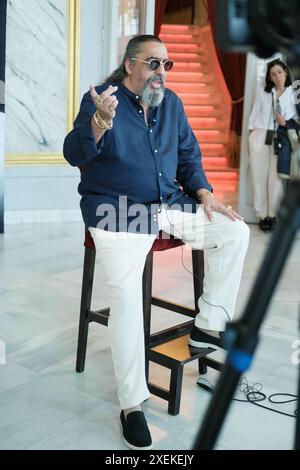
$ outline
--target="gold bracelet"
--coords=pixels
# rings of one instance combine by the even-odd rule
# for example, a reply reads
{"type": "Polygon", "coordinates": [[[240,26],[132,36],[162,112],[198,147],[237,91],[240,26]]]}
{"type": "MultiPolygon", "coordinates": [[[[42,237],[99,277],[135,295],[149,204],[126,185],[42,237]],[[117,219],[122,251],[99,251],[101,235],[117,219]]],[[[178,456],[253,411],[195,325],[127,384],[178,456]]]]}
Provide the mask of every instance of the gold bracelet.
{"type": "Polygon", "coordinates": [[[98,110],[97,110],[94,115],[94,120],[98,128],[107,130],[112,128],[113,126],[113,122],[112,120],[109,122],[108,123],[103,119],[98,110]]]}
{"type": "Polygon", "coordinates": [[[112,129],[113,125],[113,120],[111,120],[108,122],[105,121],[100,114],[98,110],[94,113],[94,120],[98,128],[108,130],[108,129],[112,129]]]}

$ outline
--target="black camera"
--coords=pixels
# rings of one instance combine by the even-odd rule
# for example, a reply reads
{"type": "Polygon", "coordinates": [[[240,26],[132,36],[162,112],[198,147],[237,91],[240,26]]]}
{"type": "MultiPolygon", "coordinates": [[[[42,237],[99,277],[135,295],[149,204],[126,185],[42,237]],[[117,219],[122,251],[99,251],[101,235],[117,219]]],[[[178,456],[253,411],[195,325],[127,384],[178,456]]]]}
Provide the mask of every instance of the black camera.
{"type": "Polygon", "coordinates": [[[271,146],[273,143],[275,132],[274,130],[267,130],[265,140],[265,145],[271,146]]]}
{"type": "Polygon", "coordinates": [[[217,37],[218,43],[222,49],[240,52],[246,52],[251,51],[260,57],[265,58],[270,57],[279,50],[294,57],[294,63],[299,59],[300,35],[300,15],[299,0],[252,0],[216,0],[217,12],[216,16],[217,24],[217,37]]]}
{"type": "MultiPolygon", "coordinates": [[[[255,0],[216,0],[216,17],[217,41],[220,48],[224,50],[236,52],[252,52],[262,58],[270,57],[279,51],[285,54],[294,79],[297,79],[293,84],[296,109],[300,117],[300,27],[300,0],[255,0]]],[[[283,149],[277,135],[275,137],[271,130],[266,132],[265,145],[274,145],[274,154],[281,155],[283,149]]],[[[298,152],[297,164],[300,168],[300,148],[298,152]]]]}

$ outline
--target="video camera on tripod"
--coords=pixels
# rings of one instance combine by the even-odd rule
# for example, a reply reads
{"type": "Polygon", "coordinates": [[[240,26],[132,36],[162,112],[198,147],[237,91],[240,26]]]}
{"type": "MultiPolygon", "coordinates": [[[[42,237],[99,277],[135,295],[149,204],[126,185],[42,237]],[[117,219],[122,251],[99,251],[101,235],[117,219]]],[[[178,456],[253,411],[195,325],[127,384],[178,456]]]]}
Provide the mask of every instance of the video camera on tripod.
{"type": "MultiPolygon", "coordinates": [[[[258,57],[269,58],[279,51],[284,53],[293,76],[299,79],[293,82],[294,94],[294,101],[300,118],[300,12],[300,0],[251,0],[217,0],[216,24],[217,28],[217,40],[220,48],[233,52],[254,52],[258,57]]],[[[295,131],[291,129],[281,129],[282,133],[278,135],[274,141],[274,149],[279,158],[278,169],[279,175],[285,178],[300,178],[300,164],[299,123],[295,123],[295,131]],[[285,149],[288,144],[289,150],[285,149]]]]}

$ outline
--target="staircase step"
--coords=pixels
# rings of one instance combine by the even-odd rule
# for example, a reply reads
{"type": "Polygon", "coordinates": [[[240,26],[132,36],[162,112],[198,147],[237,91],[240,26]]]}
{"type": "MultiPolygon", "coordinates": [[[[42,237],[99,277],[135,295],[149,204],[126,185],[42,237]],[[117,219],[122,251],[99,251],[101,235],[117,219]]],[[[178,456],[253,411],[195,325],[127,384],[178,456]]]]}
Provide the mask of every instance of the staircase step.
{"type": "Polygon", "coordinates": [[[224,181],[233,182],[231,183],[237,182],[239,178],[239,174],[237,170],[227,169],[229,170],[213,171],[206,171],[206,175],[208,179],[211,183],[216,183],[219,181],[224,181]]]}
{"type": "Polygon", "coordinates": [[[167,80],[166,86],[172,90],[176,93],[210,93],[214,94],[218,93],[218,90],[215,85],[206,83],[205,82],[201,83],[190,83],[178,82],[180,83],[174,82],[168,82],[167,80]]]}
{"type": "Polygon", "coordinates": [[[200,142],[200,147],[202,154],[204,157],[209,156],[222,156],[226,155],[227,151],[226,145],[223,143],[216,143],[202,142],[201,144],[200,142]]]}
{"type": "Polygon", "coordinates": [[[201,72],[170,72],[168,76],[168,82],[182,82],[187,83],[185,82],[201,83],[205,82],[206,83],[210,83],[216,80],[213,74],[205,74],[201,72]]]}
{"type": "Polygon", "coordinates": [[[193,52],[179,52],[171,51],[173,52],[168,51],[169,53],[169,58],[173,60],[173,61],[177,63],[178,62],[196,62],[200,63],[201,62],[208,63],[209,61],[209,57],[208,53],[204,51],[200,51],[199,53],[193,52]]]}
{"type": "Polygon", "coordinates": [[[228,128],[228,121],[227,123],[225,119],[219,119],[215,117],[190,117],[188,120],[193,130],[212,129],[224,129],[228,128]]]}
{"type": "Polygon", "coordinates": [[[181,43],[188,44],[193,44],[197,41],[197,37],[200,37],[194,34],[190,34],[182,33],[178,34],[170,33],[161,33],[160,32],[159,37],[165,44],[173,44],[178,43],[183,44],[181,43]]]}
{"type": "Polygon", "coordinates": [[[200,31],[199,28],[191,25],[183,25],[167,24],[163,24],[160,30],[160,34],[199,34],[200,31]]]}
{"type": "Polygon", "coordinates": [[[214,170],[223,170],[228,167],[228,161],[227,157],[209,157],[204,156],[202,159],[203,166],[205,170],[205,171],[214,170]]]}
{"type": "Polygon", "coordinates": [[[215,106],[209,105],[185,105],[185,111],[188,117],[217,117],[224,116],[225,114],[225,107],[223,104],[215,106]]]}
{"type": "Polygon", "coordinates": [[[198,104],[209,104],[213,105],[222,103],[222,95],[220,94],[198,93],[178,93],[178,95],[185,105],[198,104]]]}
{"type": "Polygon", "coordinates": [[[206,66],[208,65],[203,65],[202,63],[196,62],[188,62],[184,61],[180,62],[176,62],[172,71],[177,72],[204,72],[208,73],[210,68],[206,66]]]}
{"type": "MultiPolygon", "coordinates": [[[[222,180],[212,180],[209,176],[207,177],[209,182],[213,188],[214,192],[214,194],[217,198],[223,200],[220,196],[220,192],[224,193],[225,192],[229,193],[230,192],[234,193],[237,191],[238,187],[238,181],[222,180]]],[[[208,172],[211,173],[215,173],[213,172],[208,172]]]]}
{"type": "Polygon", "coordinates": [[[227,141],[226,137],[226,133],[221,131],[215,130],[202,130],[204,131],[195,130],[194,133],[197,139],[200,143],[200,147],[201,147],[201,143],[226,143],[227,141]]]}
{"type": "Polygon", "coordinates": [[[206,52],[207,54],[207,46],[203,43],[191,42],[193,43],[177,42],[173,42],[175,43],[169,42],[171,43],[165,43],[165,45],[170,55],[174,52],[175,53],[196,53],[198,54],[202,52],[206,52]]]}

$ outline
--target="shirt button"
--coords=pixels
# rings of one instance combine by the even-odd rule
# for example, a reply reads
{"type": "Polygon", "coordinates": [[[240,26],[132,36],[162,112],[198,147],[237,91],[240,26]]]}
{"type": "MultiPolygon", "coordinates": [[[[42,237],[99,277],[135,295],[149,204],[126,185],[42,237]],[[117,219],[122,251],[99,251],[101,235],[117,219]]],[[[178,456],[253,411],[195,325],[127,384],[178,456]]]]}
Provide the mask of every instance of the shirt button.
{"type": "Polygon", "coordinates": [[[162,175],[162,173],[159,173],[160,178],[162,175]]]}
{"type": "Polygon", "coordinates": [[[160,196],[160,200],[163,200],[163,198],[164,197],[160,196]]]}
{"type": "Polygon", "coordinates": [[[139,113],[142,113],[142,110],[139,110],[139,113]]]}
{"type": "Polygon", "coordinates": [[[155,153],[158,153],[158,151],[159,150],[155,149],[155,153]]]}
{"type": "Polygon", "coordinates": [[[151,128],[150,133],[153,133],[153,130],[151,128]]]}
{"type": "Polygon", "coordinates": [[[139,99],[139,96],[136,96],[136,99],[139,99]]]}

